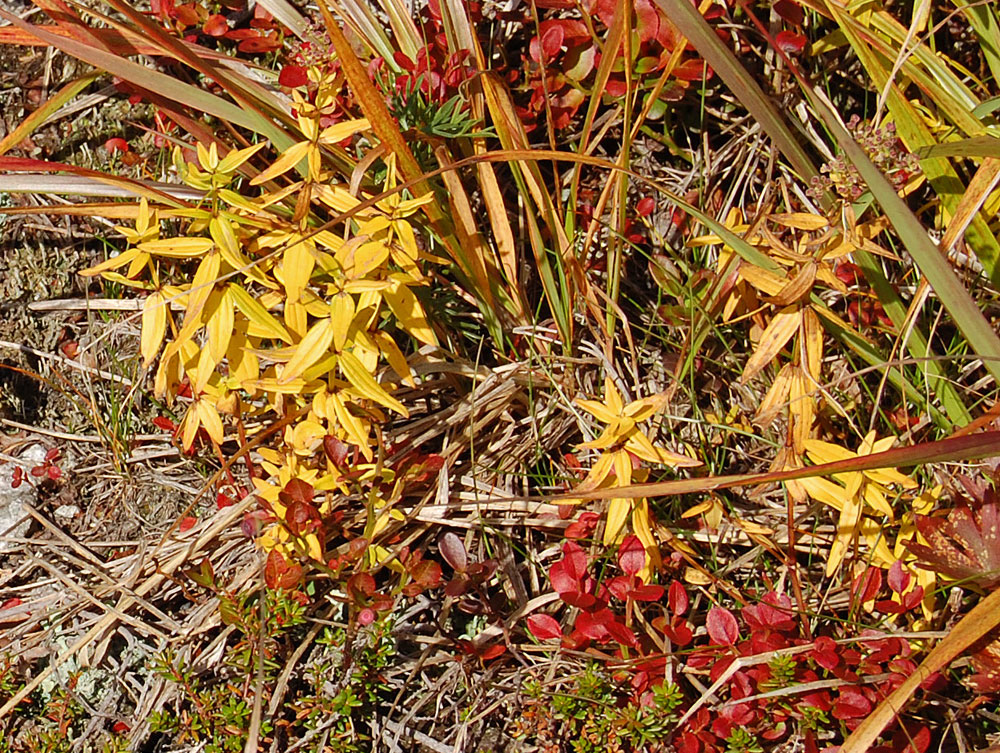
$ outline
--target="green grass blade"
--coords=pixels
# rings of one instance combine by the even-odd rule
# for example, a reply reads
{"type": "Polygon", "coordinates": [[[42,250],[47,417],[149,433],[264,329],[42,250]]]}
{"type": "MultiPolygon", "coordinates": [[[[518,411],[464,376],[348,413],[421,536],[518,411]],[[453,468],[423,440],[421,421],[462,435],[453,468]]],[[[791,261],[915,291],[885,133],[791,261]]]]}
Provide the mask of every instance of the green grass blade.
{"type": "Polygon", "coordinates": [[[689,0],[653,0],[689,41],[757,121],[787,159],[800,178],[807,181],[817,172],[814,164],[771,100],[763,91],[754,79],[717,35],[698,10],[689,0]]]}
{"type": "Polygon", "coordinates": [[[1000,382],[1000,341],[995,332],[952,269],[947,259],[931,240],[922,224],[843,126],[831,108],[814,91],[812,96],[814,109],[836,140],[849,162],[854,165],[881,207],[916,264],[928,281],[939,299],[975,353],[984,360],[985,368],[1000,382]]]}

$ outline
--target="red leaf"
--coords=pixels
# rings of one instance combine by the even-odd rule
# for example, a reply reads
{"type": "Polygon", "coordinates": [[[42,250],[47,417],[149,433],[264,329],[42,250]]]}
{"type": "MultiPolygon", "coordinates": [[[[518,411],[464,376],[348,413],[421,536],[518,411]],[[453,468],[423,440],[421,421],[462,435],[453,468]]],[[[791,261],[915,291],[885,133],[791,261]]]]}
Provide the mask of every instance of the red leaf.
{"type": "Polygon", "coordinates": [[[635,575],[646,565],[646,554],[645,549],[641,541],[635,535],[629,535],[623,541],[619,548],[618,555],[618,560],[620,568],[628,575],[635,575]]]}
{"type": "Polygon", "coordinates": [[[908,589],[911,579],[910,573],[904,570],[901,561],[897,560],[889,569],[887,581],[890,588],[898,594],[902,594],[908,589]]]}
{"type": "Polygon", "coordinates": [[[685,622],[678,621],[678,623],[667,627],[664,631],[667,638],[681,647],[689,645],[693,639],[693,632],[685,622]]]}
{"type": "Polygon", "coordinates": [[[295,478],[288,482],[279,494],[279,499],[287,506],[294,502],[298,502],[311,503],[314,496],[314,489],[309,483],[301,479],[295,478]]]}
{"type": "Polygon", "coordinates": [[[348,445],[336,437],[328,434],[324,439],[324,451],[330,461],[338,468],[342,467],[347,457],[348,451],[348,445]]]}
{"type": "Polygon", "coordinates": [[[585,512],[580,515],[578,520],[570,524],[564,532],[565,537],[571,539],[581,539],[590,537],[596,529],[600,517],[597,513],[589,512],[585,512]]]}
{"type": "Polygon", "coordinates": [[[863,603],[869,602],[876,598],[881,588],[883,580],[881,570],[870,566],[865,572],[855,578],[852,584],[852,597],[863,603]]]}
{"type": "Polygon", "coordinates": [[[679,80],[691,82],[698,82],[709,79],[714,75],[712,69],[700,59],[689,59],[675,68],[674,75],[679,80]]]}
{"type": "Polygon", "coordinates": [[[273,590],[284,589],[290,589],[296,586],[303,573],[301,566],[295,563],[289,564],[278,550],[272,549],[268,556],[265,566],[265,584],[273,590]]]}
{"type": "Polygon", "coordinates": [[[225,16],[218,14],[213,14],[208,17],[202,28],[203,31],[206,35],[214,37],[221,37],[229,31],[229,26],[225,16]]]}
{"type": "Polygon", "coordinates": [[[611,637],[611,635],[603,621],[596,617],[594,613],[586,612],[581,612],[577,618],[575,626],[583,635],[594,640],[604,641],[611,637]]]}
{"type": "Polygon", "coordinates": [[[810,652],[810,656],[819,666],[832,671],[840,662],[840,657],[837,651],[837,645],[835,641],[828,636],[820,636],[816,638],[814,649],[810,652]]]}
{"type": "Polygon", "coordinates": [[[561,595],[568,592],[579,591],[581,586],[580,580],[570,572],[565,560],[560,560],[553,564],[549,570],[549,577],[555,591],[561,595]]]}
{"type": "Polygon", "coordinates": [[[468,564],[468,556],[464,545],[460,538],[455,534],[451,532],[446,532],[441,537],[438,542],[439,551],[444,559],[455,571],[460,573],[466,571],[468,564]]]}
{"type": "Polygon", "coordinates": [[[197,522],[197,517],[187,516],[180,521],[179,528],[180,531],[183,532],[190,530],[197,522]]]}
{"type": "Polygon", "coordinates": [[[507,650],[505,644],[500,643],[487,647],[479,653],[479,658],[484,662],[494,659],[504,654],[507,650]]]}
{"type": "Polygon", "coordinates": [[[272,31],[263,36],[253,38],[249,38],[239,43],[237,49],[241,52],[249,54],[267,53],[272,52],[281,48],[282,43],[276,31],[272,31]]]}
{"type": "Polygon", "coordinates": [[[109,138],[104,144],[104,148],[110,153],[121,152],[126,152],[129,150],[129,146],[125,139],[118,137],[109,138]]]}
{"type": "Polygon", "coordinates": [[[564,557],[563,560],[566,564],[567,571],[579,581],[587,574],[587,555],[579,545],[572,541],[564,543],[563,548],[564,557]]]}
{"type": "Polygon", "coordinates": [[[777,48],[788,54],[799,54],[805,48],[807,41],[804,36],[787,30],[783,30],[777,34],[775,41],[777,48]]]}
{"type": "Polygon", "coordinates": [[[114,733],[122,735],[126,734],[131,730],[128,724],[122,721],[118,721],[114,723],[112,728],[114,733]]]}
{"type": "Polygon", "coordinates": [[[677,581],[673,581],[668,590],[668,604],[672,613],[677,616],[685,614],[689,605],[689,599],[686,590],[682,584],[677,581]]]}
{"type": "Polygon", "coordinates": [[[562,48],[565,37],[565,32],[562,25],[548,21],[541,23],[540,29],[541,33],[539,42],[539,37],[534,37],[529,44],[529,53],[533,61],[537,62],[541,61],[540,55],[544,55],[546,62],[551,62],[562,48]]]}
{"type": "Polygon", "coordinates": [[[776,0],[771,7],[777,15],[789,23],[795,25],[801,25],[804,20],[804,12],[797,2],[793,0],[776,0]]]}
{"type": "Polygon", "coordinates": [[[658,601],[663,597],[664,593],[663,587],[655,584],[648,584],[644,585],[639,585],[631,590],[631,598],[637,601],[658,601]]]}
{"type": "Polygon", "coordinates": [[[867,716],[872,708],[872,704],[858,689],[851,687],[841,689],[839,697],[834,703],[831,712],[834,718],[844,720],[862,718],[867,716]]]}
{"type": "Polygon", "coordinates": [[[647,217],[654,211],[656,204],[655,198],[646,196],[639,200],[636,205],[636,213],[641,217],[647,217]]]}
{"type": "Polygon", "coordinates": [[[606,628],[613,639],[620,644],[633,647],[638,645],[638,641],[634,633],[629,628],[615,620],[611,620],[605,623],[606,628]]]}
{"type": "Polygon", "coordinates": [[[285,522],[289,531],[296,536],[303,536],[318,531],[322,525],[319,510],[314,506],[306,502],[295,500],[288,507],[285,512],[285,522]]]}
{"type": "Polygon", "coordinates": [[[174,14],[175,19],[184,27],[196,26],[205,16],[205,10],[199,6],[197,6],[193,3],[186,3],[176,7],[174,14]]]}
{"type": "MultiPolygon", "coordinates": [[[[303,66],[289,64],[284,66],[279,75],[278,81],[280,85],[285,87],[294,88],[307,85],[309,80],[307,74],[306,68],[303,66]]],[[[333,437],[328,437],[328,439],[336,439],[333,437]]],[[[336,465],[338,461],[334,461],[336,465]]]]}
{"type": "Polygon", "coordinates": [[[416,583],[426,588],[433,588],[440,584],[442,573],[441,567],[436,562],[425,560],[415,564],[411,571],[411,576],[416,583]]]}
{"type": "Polygon", "coordinates": [[[347,581],[347,589],[355,595],[355,598],[369,597],[375,592],[376,584],[373,576],[370,573],[364,572],[353,574],[347,581]]]}
{"type": "Polygon", "coordinates": [[[739,637],[739,632],[737,620],[730,611],[722,607],[715,606],[710,609],[707,616],[706,625],[709,635],[714,643],[729,646],[734,645],[739,637]]]}
{"type": "Polygon", "coordinates": [[[532,614],[527,619],[527,625],[529,630],[534,637],[539,640],[545,640],[562,637],[562,630],[559,622],[549,615],[541,614],[532,614]]]}

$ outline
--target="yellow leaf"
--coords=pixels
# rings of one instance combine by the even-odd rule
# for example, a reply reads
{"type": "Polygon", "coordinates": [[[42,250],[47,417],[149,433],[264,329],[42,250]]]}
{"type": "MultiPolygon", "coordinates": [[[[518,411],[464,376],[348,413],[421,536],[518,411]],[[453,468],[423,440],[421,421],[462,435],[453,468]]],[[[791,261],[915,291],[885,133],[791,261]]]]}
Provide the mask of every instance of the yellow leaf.
{"type": "Polygon", "coordinates": [[[796,368],[791,364],[785,364],[778,373],[774,381],[760,404],[752,420],[763,428],[767,428],[775,419],[779,411],[786,406],[788,399],[791,383],[792,374],[796,368]]]}
{"type": "Polygon", "coordinates": [[[187,311],[185,315],[185,328],[189,325],[189,320],[203,323],[202,314],[205,305],[213,292],[215,283],[218,277],[221,258],[219,254],[214,253],[208,255],[200,262],[192,281],[192,286],[189,294],[187,311]]]}
{"type": "Polygon", "coordinates": [[[633,530],[642,543],[646,551],[647,559],[645,566],[636,574],[644,582],[649,583],[651,573],[660,569],[662,562],[659,552],[659,547],[653,532],[647,499],[640,499],[633,505],[632,520],[633,530]]]}
{"type": "Polygon", "coordinates": [[[809,439],[815,414],[815,403],[810,385],[806,376],[801,368],[795,367],[791,373],[789,388],[789,411],[790,417],[793,422],[792,433],[795,451],[800,454],[804,451],[805,442],[809,439]]]}
{"type": "Polygon", "coordinates": [[[604,404],[598,401],[581,399],[577,398],[575,403],[593,415],[601,421],[605,423],[611,423],[619,416],[604,404]]]}
{"type": "Polygon", "coordinates": [[[628,517],[631,510],[631,501],[626,499],[616,498],[610,500],[603,538],[603,542],[604,546],[611,546],[616,543],[628,517]]]}
{"type": "Polygon", "coordinates": [[[348,438],[357,446],[366,460],[371,461],[373,457],[373,453],[369,443],[369,430],[362,421],[353,415],[347,407],[341,395],[335,393],[328,396],[328,403],[332,404],[340,425],[344,430],[348,438]]]}
{"type": "Polygon", "coordinates": [[[192,446],[196,437],[199,426],[199,415],[195,404],[189,406],[182,423],[182,445],[185,450],[189,450],[192,446]]]}
{"type": "Polygon", "coordinates": [[[382,291],[382,297],[405,331],[416,339],[426,344],[437,345],[437,339],[427,320],[422,307],[414,294],[404,284],[397,284],[382,291]]]}
{"type": "Polygon", "coordinates": [[[261,303],[255,299],[242,287],[234,283],[229,285],[228,290],[235,304],[248,320],[249,324],[247,334],[253,337],[267,338],[281,340],[289,344],[293,342],[292,337],[277,319],[269,313],[261,303]]]}
{"type": "Polygon", "coordinates": [[[209,435],[216,443],[221,444],[224,440],[224,431],[222,421],[215,407],[208,399],[204,397],[196,401],[195,406],[201,423],[204,427],[209,435]]]}
{"type": "Polygon", "coordinates": [[[714,507],[715,503],[713,499],[709,498],[704,501],[693,506],[684,511],[681,515],[681,519],[687,519],[699,516],[709,511],[714,507]]]}
{"type": "Polygon", "coordinates": [[[361,395],[394,411],[405,417],[409,415],[408,410],[397,400],[387,393],[384,389],[364,367],[355,355],[348,350],[339,355],[339,365],[346,378],[361,395]]]}
{"type": "Polygon", "coordinates": [[[173,258],[195,258],[209,252],[214,246],[214,242],[211,238],[193,237],[178,237],[153,240],[139,244],[137,248],[152,255],[173,258]]]}
{"type": "Polygon", "coordinates": [[[829,225],[829,221],[824,217],[808,213],[795,212],[770,215],[768,218],[776,223],[790,228],[811,231],[819,230],[829,225]]]}
{"type": "Polygon", "coordinates": [[[848,552],[859,527],[862,507],[855,497],[845,499],[840,513],[835,540],[831,545],[826,568],[826,576],[830,577],[834,574],[848,552]]]}
{"type": "Polygon", "coordinates": [[[606,449],[623,442],[636,427],[634,421],[630,418],[619,416],[613,416],[601,435],[594,440],[580,444],[580,448],[599,449],[606,449]]]}
{"type": "Polygon", "coordinates": [[[614,465],[614,453],[602,453],[585,478],[576,488],[577,491],[591,491],[599,487],[608,477],[614,465]]]}
{"type": "Polygon", "coordinates": [[[141,327],[140,352],[142,356],[144,366],[148,367],[154,359],[162,344],[166,332],[167,316],[167,306],[161,292],[154,292],[146,298],[143,304],[141,327]]]}
{"type": "Polygon", "coordinates": [[[228,287],[220,295],[217,291],[212,298],[217,298],[218,302],[210,316],[206,325],[208,349],[216,363],[220,362],[224,356],[234,329],[234,303],[228,287]]]}
{"type": "Polygon", "coordinates": [[[765,367],[772,362],[798,328],[802,319],[801,310],[796,306],[789,306],[777,312],[762,335],[755,351],[747,361],[743,374],[740,381],[744,383],[765,367]]]}
{"type": "Polygon", "coordinates": [[[293,302],[299,301],[303,291],[308,284],[315,265],[314,247],[311,241],[302,240],[287,247],[282,256],[281,270],[283,275],[283,283],[289,300],[293,302]]]}
{"type": "Polygon", "coordinates": [[[823,339],[823,330],[816,314],[811,307],[807,307],[803,310],[802,319],[802,330],[801,334],[804,354],[803,364],[807,373],[816,384],[820,381],[822,361],[823,339]]]}
{"type": "Polygon", "coordinates": [[[739,276],[755,288],[767,295],[773,296],[778,295],[787,283],[786,279],[774,273],[749,264],[744,262],[739,266],[739,276]]]}
{"type": "Polygon", "coordinates": [[[291,169],[306,156],[308,152],[313,146],[310,142],[304,141],[292,145],[276,160],[266,169],[251,180],[250,184],[255,186],[267,182],[291,169]]]}
{"type": "Polygon", "coordinates": [[[801,267],[792,279],[786,283],[778,293],[766,300],[773,305],[780,307],[788,306],[801,300],[811,292],[816,277],[817,267],[816,262],[810,261],[801,267]]]}
{"type": "Polygon", "coordinates": [[[262,142],[240,150],[231,150],[219,163],[217,168],[218,172],[227,173],[233,172],[241,166],[269,142],[262,142]]]}
{"type": "Polygon", "coordinates": [[[864,500],[873,508],[887,516],[890,521],[894,520],[894,511],[885,496],[877,487],[877,485],[869,483],[865,485],[863,493],[864,500]]]}
{"type": "Polygon", "coordinates": [[[380,241],[372,241],[357,243],[351,242],[343,245],[336,253],[335,257],[349,278],[360,278],[365,277],[372,271],[381,267],[388,260],[390,252],[386,244],[380,241]]]}
{"type": "Polygon", "coordinates": [[[665,407],[668,397],[666,393],[661,393],[637,400],[623,407],[622,411],[624,415],[631,418],[637,422],[646,420],[650,418],[665,407]]]}
{"type": "Polygon", "coordinates": [[[124,252],[110,258],[101,263],[80,272],[81,276],[95,276],[107,271],[119,268],[133,261],[140,257],[145,258],[149,257],[137,248],[131,248],[124,252]]]}
{"type": "Polygon", "coordinates": [[[404,355],[390,335],[382,330],[375,330],[374,337],[379,349],[399,378],[411,387],[415,387],[416,383],[414,379],[408,363],[404,355]]]}
{"type": "Polygon", "coordinates": [[[286,365],[280,376],[280,382],[286,383],[299,376],[328,353],[334,337],[333,327],[329,319],[322,319],[308,331],[296,348],[296,352],[286,365]]]}
{"type": "Polygon", "coordinates": [[[371,126],[367,119],[363,118],[338,123],[323,129],[319,136],[319,142],[325,144],[337,144],[347,138],[361,131],[369,130],[371,126]]]}
{"type": "Polygon", "coordinates": [[[794,483],[802,487],[815,500],[839,510],[843,509],[846,495],[844,487],[825,478],[819,477],[809,477],[798,480],[794,483]]]}
{"type": "Polygon", "coordinates": [[[308,326],[308,318],[306,308],[300,301],[289,301],[285,302],[284,315],[285,323],[289,331],[295,336],[302,337],[306,333],[308,326]]]}
{"type": "Polygon", "coordinates": [[[333,297],[329,305],[330,320],[333,330],[333,343],[334,349],[338,354],[344,349],[355,313],[355,307],[353,297],[346,293],[341,293],[333,297]]]}

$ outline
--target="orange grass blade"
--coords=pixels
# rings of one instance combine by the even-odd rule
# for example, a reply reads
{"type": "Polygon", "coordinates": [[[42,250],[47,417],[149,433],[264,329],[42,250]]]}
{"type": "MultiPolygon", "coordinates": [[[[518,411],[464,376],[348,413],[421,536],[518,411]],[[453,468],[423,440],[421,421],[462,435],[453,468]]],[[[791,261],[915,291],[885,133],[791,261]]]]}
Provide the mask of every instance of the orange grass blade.
{"type": "Polygon", "coordinates": [[[605,499],[617,497],[660,497],[782,482],[812,477],[893,467],[904,467],[935,463],[968,461],[1000,456],[1000,430],[949,438],[813,466],[789,470],[755,474],[739,474],[677,480],[579,492],[552,497],[551,501],[558,502],[562,499],[605,499]]]}
{"type": "MultiPolygon", "coordinates": [[[[176,78],[145,67],[137,63],[82,43],[74,39],[63,37],[24,21],[0,7],[0,17],[64,52],[94,66],[151,91],[157,92],[209,114],[245,128],[259,132],[263,125],[260,117],[197,87],[183,83],[176,78]]],[[[268,123],[265,131],[272,132],[276,129],[268,123]]]]}
{"type": "Polygon", "coordinates": [[[851,734],[840,749],[840,753],[866,753],[873,745],[886,726],[900,713],[921,683],[934,673],[944,668],[965,650],[992,630],[1000,621],[1000,590],[994,590],[954,626],[945,637],[895,691],[883,700],[851,734]]]}

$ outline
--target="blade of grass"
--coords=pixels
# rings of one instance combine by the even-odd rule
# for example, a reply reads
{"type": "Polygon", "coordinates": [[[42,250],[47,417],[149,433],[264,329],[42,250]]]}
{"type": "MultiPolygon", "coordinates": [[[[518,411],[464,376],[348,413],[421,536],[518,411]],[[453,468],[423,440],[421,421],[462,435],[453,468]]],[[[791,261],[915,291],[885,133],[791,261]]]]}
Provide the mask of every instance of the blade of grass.
{"type": "Polygon", "coordinates": [[[141,196],[176,207],[187,206],[183,200],[191,196],[195,201],[201,198],[201,194],[190,187],[150,183],[112,175],[69,164],[24,158],[0,156],[0,189],[8,192],[59,193],[105,196],[141,196]],[[2,172],[19,173],[44,173],[44,175],[3,175],[2,172]],[[50,175],[57,172],[69,172],[72,176],[50,175]]]}
{"type": "Polygon", "coordinates": [[[976,2],[968,2],[968,0],[953,0],[954,5],[961,9],[965,18],[976,35],[982,53],[992,74],[994,81],[1000,81],[1000,23],[998,19],[995,6],[988,3],[976,2]]]}
{"type": "Polygon", "coordinates": [[[891,223],[916,264],[961,332],[977,355],[984,360],[985,368],[1000,382],[1000,340],[947,261],[931,240],[923,226],[896,191],[845,129],[829,105],[818,91],[807,89],[815,111],[835,138],[849,162],[854,165],[891,223]]]}
{"type": "Polygon", "coordinates": [[[858,264],[900,336],[905,337],[904,344],[911,357],[922,365],[928,394],[938,396],[951,425],[942,427],[947,429],[968,424],[972,417],[954,385],[949,379],[935,353],[930,347],[926,336],[918,326],[914,326],[907,331],[907,326],[910,316],[906,305],[886,278],[880,265],[873,254],[858,248],[853,254],[854,261],[858,264]]]}
{"type": "MultiPolygon", "coordinates": [[[[910,150],[916,152],[922,147],[932,147],[938,143],[918,111],[890,80],[885,57],[880,58],[865,42],[871,35],[862,35],[858,22],[833,3],[828,3],[833,17],[838,23],[877,87],[888,91],[887,102],[899,135],[910,150]]],[[[963,185],[957,173],[946,159],[923,159],[921,165],[925,175],[941,200],[942,205],[949,214],[953,214],[962,196],[954,187],[963,185]]],[[[1000,283],[1000,246],[985,220],[976,216],[968,228],[968,242],[994,283],[1000,283]]],[[[936,100],[940,113],[951,114],[951,109],[960,105],[936,100]]],[[[983,127],[979,122],[974,121],[980,132],[983,127]]]]}
{"type": "Polygon", "coordinates": [[[568,492],[551,498],[555,502],[565,499],[592,499],[661,497],[783,482],[807,478],[885,468],[910,467],[930,463],[963,462],[1000,456],[1000,431],[991,431],[891,449],[883,452],[795,469],[753,474],[737,474],[685,479],[583,491],[568,492]]]}
{"type": "MultiPolygon", "coordinates": [[[[384,98],[369,78],[367,72],[325,4],[321,1],[320,8],[334,47],[346,78],[362,110],[380,141],[394,154],[403,177],[408,180],[415,180],[413,191],[418,198],[432,192],[431,186],[423,177],[423,172],[389,111],[384,98]]],[[[469,289],[475,293],[488,328],[498,343],[503,341],[494,294],[495,281],[487,278],[487,256],[481,237],[472,238],[467,248],[454,236],[454,226],[444,213],[435,197],[434,201],[424,204],[422,209],[448,253],[471,284],[469,289]]]]}
{"type": "Polygon", "coordinates": [[[49,98],[35,110],[20,124],[0,141],[0,155],[4,154],[11,148],[25,139],[63,106],[90,85],[98,76],[99,72],[91,72],[67,84],[49,98]]]}
{"type": "Polygon", "coordinates": [[[676,26],[729,88],[733,92],[737,94],[741,102],[771,138],[801,179],[807,181],[818,172],[811,159],[787,125],[769,97],[765,94],[756,81],[740,63],[717,35],[695,6],[687,0],[652,0],[676,26]]]}
{"type": "MultiPolygon", "coordinates": [[[[506,280],[505,296],[510,310],[519,324],[528,324],[526,313],[527,308],[521,285],[517,249],[507,210],[496,174],[491,163],[483,161],[476,164],[477,179],[490,223],[499,266],[506,280]]],[[[477,67],[481,70],[486,70],[488,65],[468,16],[468,5],[460,0],[441,0],[440,5],[443,24],[451,55],[464,51],[472,51],[476,58],[477,67]]],[[[478,76],[468,81],[468,96],[470,112],[477,121],[484,122],[486,117],[486,106],[482,83],[478,76]]],[[[488,149],[483,140],[476,139],[472,141],[473,154],[484,154],[488,149]]],[[[396,3],[400,0],[382,0],[386,2],[396,3]]]]}
{"type": "Polygon", "coordinates": [[[945,668],[954,659],[1000,624],[1000,590],[994,590],[956,624],[900,686],[884,699],[878,705],[851,734],[840,749],[841,753],[865,753],[870,750],[882,732],[894,718],[902,712],[906,704],[922,683],[933,674],[945,668]]]}
{"type": "Polygon", "coordinates": [[[152,91],[158,92],[213,116],[268,136],[281,134],[270,124],[262,121],[259,115],[247,111],[200,88],[181,82],[177,78],[159,72],[107,52],[90,47],[73,39],[62,37],[25,21],[0,7],[0,17],[56,48],[91,65],[152,91]]]}

